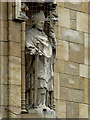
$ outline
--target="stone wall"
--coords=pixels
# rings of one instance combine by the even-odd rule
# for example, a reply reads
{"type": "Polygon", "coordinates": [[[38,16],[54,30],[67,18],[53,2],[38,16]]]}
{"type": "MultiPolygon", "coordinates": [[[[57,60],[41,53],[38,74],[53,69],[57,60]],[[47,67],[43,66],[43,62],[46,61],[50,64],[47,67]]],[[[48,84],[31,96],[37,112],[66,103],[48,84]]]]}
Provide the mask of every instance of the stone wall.
{"type": "Polygon", "coordinates": [[[88,82],[90,77],[88,73],[88,28],[88,3],[84,2],[85,3],[69,3],[71,2],[65,3],[61,3],[59,2],[57,7],[57,11],[59,19],[59,21],[57,25],[56,24],[55,29],[57,36],[57,49],[56,54],[55,73],[55,79],[54,83],[55,89],[55,96],[54,94],[57,116],[59,118],[88,118],[88,82]]]}
{"type": "MultiPolygon", "coordinates": [[[[76,3],[78,4],[65,3],[61,2],[63,3],[58,3],[57,10],[59,21],[57,25],[55,27],[55,31],[57,39],[57,44],[56,59],[55,63],[54,88],[55,90],[54,95],[54,99],[55,107],[58,119],[59,118],[88,118],[88,85],[90,81],[89,79],[90,77],[88,71],[88,64],[89,66],[88,57],[88,3],[76,3]]],[[[17,113],[21,113],[21,107],[24,108],[25,102],[25,48],[25,22],[17,22],[13,20],[13,16],[12,3],[7,3],[3,2],[1,3],[0,4],[0,17],[1,34],[0,45],[0,66],[1,71],[0,76],[1,80],[0,85],[1,104],[0,105],[1,110],[0,114],[1,113],[0,117],[7,118],[5,117],[19,118],[20,116],[21,115],[16,115],[11,112],[17,113]],[[8,111],[8,109],[12,111],[12,112],[8,111]]]]}

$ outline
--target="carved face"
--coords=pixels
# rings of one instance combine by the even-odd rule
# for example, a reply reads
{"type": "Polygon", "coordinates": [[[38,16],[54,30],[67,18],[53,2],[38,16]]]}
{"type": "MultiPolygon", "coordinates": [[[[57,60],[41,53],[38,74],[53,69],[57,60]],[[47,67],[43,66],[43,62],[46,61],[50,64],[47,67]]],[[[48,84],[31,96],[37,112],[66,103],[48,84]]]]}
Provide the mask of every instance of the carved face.
{"type": "Polygon", "coordinates": [[[41,21],[36,24],[36,28],[40,30],[43,30],[44,26],[44,21],[41,21]]]}

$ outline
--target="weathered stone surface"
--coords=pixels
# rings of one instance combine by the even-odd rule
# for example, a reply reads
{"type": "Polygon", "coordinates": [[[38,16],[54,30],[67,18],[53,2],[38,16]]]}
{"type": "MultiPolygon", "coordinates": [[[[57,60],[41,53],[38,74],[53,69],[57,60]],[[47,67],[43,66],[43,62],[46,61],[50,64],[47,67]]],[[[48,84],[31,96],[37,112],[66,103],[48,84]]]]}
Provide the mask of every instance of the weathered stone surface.
{"type": "Polygon", "coordinates": [[[56,112],[57,118],[66,118],[66,102],[65,102],[61,100],[56,100],[56,112]]]}
{"type": "Polygon", "coordinates": [[[89,59],[89,54],[88,56],[89,48],[88,35],[87,33],[84,33],[84,63],[88,65],[90,60],[89,59]]]}
{"type": "Polygon", "coordinates": [[[21,26],[21,30],[25,31],[26,27],[25,29],[26,25],[25,27],[25,22],[22,22],[21,26]]]}
{"type": "Polygon", "coordinates": [[[21,52],[21,64],[24,65],[25,65],[25,52],[21,52]]]}
{"type": "Polygon", "coordinates": [[[55,25],[54,29],[55,35],[57,39],[61,40],[61,27],[55,25]]]}
{"type": "Polygon", "coordinates": [[[54,96],[56,99],[60,99],[60,77],[59,73],[54,73],[54,96]]]}
{"type": "Polygon", "coordinates": [[[3,118],[7,119],[8,117],[8,112],[4,109],[9,106],[1,106],[0,104],[0,110],[1,108],[0,113],[0,117],[3,118]]]}
{"type": "Polygon", "coordinates": [[[21,85],[21,58],[16,57],[12,56],[9,56],[9,84],[21,85]]]}
{"type": "Polygon", "coordinates": [[[1,34],[0,41],[7,41],[8,40],[7,37],[7,21],[0,21],[0,23],[1,31],[0,29],[1,34]]]}
{"type": "Polygon", "coordinates": [[[25,51],[25,31],[22,31],[21,34],[22,34],[21,39],[21,51],[25,51]]]}
{"type": "Polygon", "coordinates": [[[9,55],[18,56],[16,57],[21,57],[21,44],[19,43],[13,42],[9,42],[9,55]]]}
{"type": "Polygon", "coordinates": [[[70,28],[72,29],[76,29],[76,20],[73,20],[73,18],[70,22],[70,28]]]}
{"type": "Polygon", "coordinates": [[[58,11],[58,18],[59,22],[58,20],[58,25],[61,26],[68,28],[70,28],[70,10],[65,8],[59,8],[58,11]]]}
{"type": "Polygon", "coordinates": [[[70,10],[70,18],[72,19],[76,19],[76,11],[70,10]]]}
{"type": "Polygon", "coordinates": [[[78,103],[71,102],[67,102],[67,116],[66,114],[67,118],[78,118],[79,116],[78,111],[79,113],[79,108],[78,103]]]}
{"type": "Polygon", "coordinates": [[[90,85],[89,83],[90,83],[87,78],[84,78],[84,103],[88,104],[89,97],[88,95],[88,91],[89,93],[88,88],[89,86],[87,85],[90,85]]]}
{"type": "Polygon", "coordinates": [[[9,85],[9,105],[12,106],[16,106],[21,107],[21,86],[17,85],[19,86],[13,85],[9,85]]]}
{"type": "Polygon", "coordinates": [[[62,0],[61,2],[57,2],[57,6],[60,6],[64,7],[64,2],[62,0]]]}
{"type": "Polygon", "coordinates": [[[88,74],[89,76],[88,71],[88,66],[83,64],[80,64],[80,76],[87,78],[88,78],[88,74]]]}
{"type": "Polygon", "coordinates": [[[70,59],[69,58],[69,50],[68,43],[69,42],[65,41],[58,40],[58,43],[56,53],[56,58],[66,60],[70,59]]]}
{"type": "Polygon", "coordinates": [[[62,29],[61,39],[64,40],[65,40],[76,43],[84,44],[84,34],[81,32],[69,29],[63,28],[62,29]]]}
{"type": "Polygon", "coordinates": [[[1,11],[1,15],[0,19],[3,20],[7,20],[7,2],[1,2],[1,7],[0,5],[1,9],[0,7],[1,11]]]}
{"type": "Polygon", "coordinates": [[[2,106],[6,105],[4,106],[8,105],[8,85],[0,85],[0,105],[4,105],[2,106]]]}
{"type": "Polygon", "coordinates": [[[9,112],[9,117],[13,119],[14,118],[19,119],[17,118],[21,118],[21,115],[20,112],[21,114],[21,107],[11,106],[9,107],[10,111],[11,111],[12,111],[17,114],[20,114],[20,115],[18,115],[12,114],[14,113],[9,112]]]}
{"type": "Polygon", "coordinates": [[[84,98],[84,91],[73,89],[62,87],[60,87],[60,98],[63,100],[67,100],[77,102],[82,102],[83,104],[84,98]]]}
{"type": "Polygon", "coordinates": [[[21,40],[21,24],[19,22],[9,21],[9,39],[10,41],[19,42],[20,44],[21,40]]]}
{"type": "Polygon", "coordinates": [[[70,61],[80,63],[84,63],[84,46],[82,45],[71,43],[70,44],[70,61]]]}
{"type": "Polygon", "coordinates": [[[78,89],[84,90],[84,79],[78,76],[74,76],[65,74],[60,74],[60,86],[68,87],[78,89]]]}
{"type": "Polygon", "coordinates": [[[83,119],[88,118],[88,105],[84,104],[79,104],[79,118],[85,118],[83,119]]]}
{"type": "Polygon", "coordinates": [[[8,55],[8,42],[0,42],[0,54],[3,55],[8,55]]]}
{"type": "Polygon", "coordinates": [[[88,6],[89,8],[88,4],[89,6],[88,2],[82,2],[82,12],[88,13],[88,6]]]}
{"type": "Polygon", "coordinates": [[[1,77],[0,75],[1,80],[1,84],[8,84],[8,57],[6,56],[0,56],[0,62],[1,74],[0,73],[1,77]]]}
{"type": "Polygon", "coordinates": [[[56,60],[55,65],[55,71],[58,72],[64,73],[72,75],[79,75],[79,64],[71,62],[67,62],[62,60],[56,60]]]}
{"type": "Polygon", "coordinates": [[[71,2],[65,2],[64,6],[67,8],[73,9],[74,10],[81,11],[82,9],[81,2],[73,2],[69,1],[71,2]]]}
{"type": "Polygon", "coordinates": [[[77,24],[77,30],[85,32],[88,32],[88,14],[77,12],[77,22],[76,20],[77,24]]]}
{"type": "Polygon", "coordinates": [[[8,5],[8,20],[12,20],[13,18],[13,9],[12,5],[13,7],[13,2],[9,2],[8,5]]]}

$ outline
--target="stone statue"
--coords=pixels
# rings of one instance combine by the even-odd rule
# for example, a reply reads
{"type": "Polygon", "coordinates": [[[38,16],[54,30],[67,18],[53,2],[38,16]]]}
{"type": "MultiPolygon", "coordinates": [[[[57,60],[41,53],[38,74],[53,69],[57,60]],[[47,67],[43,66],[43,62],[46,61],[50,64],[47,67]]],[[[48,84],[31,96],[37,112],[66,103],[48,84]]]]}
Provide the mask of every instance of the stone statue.
{"type": "Polygon", "coordinates": [[[29,107],[26,109],[35,108],[39,109],[38,108],[42,109],[46,111],[47,110],[55,112],[52,110],[53,106],[53,62],[52,64],[53,49],[51,41],[50,41],[48,36],[45,33],[43,29],[44,29],[45,16],[43,12],[44,11],[40,11],[32,16],[33,24],[31,29],[26,32],[26,66],[26,72],[27,70],[26,77],[26,87],[27,91],[26,95],[27,99],[27,103],[29,107]]]}

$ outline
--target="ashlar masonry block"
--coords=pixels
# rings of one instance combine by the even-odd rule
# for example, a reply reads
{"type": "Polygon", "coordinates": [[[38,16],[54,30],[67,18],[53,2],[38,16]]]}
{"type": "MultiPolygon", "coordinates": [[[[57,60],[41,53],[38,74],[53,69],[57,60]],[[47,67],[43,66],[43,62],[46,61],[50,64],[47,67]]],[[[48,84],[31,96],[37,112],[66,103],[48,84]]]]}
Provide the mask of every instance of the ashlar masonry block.
{"type": "Polygon", "coordinates": [[[65,8],[62,8],[62,7],[58,9],[58,16],[59,22],[58,20],[58,25],[68,28],[70,28],[70,10],[65,8]]]}
{"type": "Polygon", "coordinates": [[[58,43],[56,51],[57,51],[56,54],[56,58],[66,60],[70,59],[69,58],[69,48],[68,43],[69,42],[65,41],[58,40],[58,43]]]}
{"type": "Polygon", "coordinates": [[[9,21],[9,40],[12,41],[21,43],[21,23],[12,21],[9,21]]]}
{"type": "Polygon", "coordinates": [[[84,91],[80,90],[73,89],[64,87],[60,87],[60,98],[63,100],[65,100],[77,102],[82,102],[83,104],[84,100],[84,91]]]}
{"type": "Polygon", "coordinates": [[[88,71],[89,73],[88,68],[89,70],[89,66],[82,64],[81,63],[79,67],[80,69],[79,75],[86,78],[90,77],[88,71]]]}
{"type": "Polygon", "coordinates": [[[66,102],[61,100],[56,100],[56,112],[57,118],[66,118],[66,102]]]}
{"type": "Polygon", "coordinates": [[[79,113],[79,107],[78,103],[71,102],[67,102],[66,106],[67,104],[67,115],[66,113],[67,118],[78,118],[79,116],[78,111],[79,113]]]}
{"type": "Polygon", "coordinates": [[[9,45],[9,55],[12,55],[17,57],[21,57],[21,44],[20,43],[12,42],[10,40],[9,45]]]}
{"type": "Polygon", "coordinates": [[[72,75],[79,75],[79,64],[71,62],[69,62],[61,60],[56,60],[55,65],[55,71],[57,72],[64,73],[72,75]]]}
{"type": "Polygon", "coordinates": [[[79,118],[88,118],[88,105],[84,104],[79,104],[79,118]]]}
{"type": "Polygon", "coordinates": [[[77,24],[77,30],[85,32],[88,32],[88,14],[83,13],[79,12],[77,12],[77,22],[76,20],[77,24]]]}
{"type": "Polygon", "coordinates": [[[60,74],[60,86],[73,88],[76,89],[84,90],[84,79],[82,77],[69,75],[65,74],[60,74]]]}
{"type": "Polygon", "coordinates": [[[61,39],[64,40],[76,43],[83,44],[84,44],[84,34],[81,32],[74,30],[68,29],[63,27],[62,30],[61,35],[61,39]]]}
{"type": "Polygon", "coordinates": [[[55,73],[54,76],[54,95],[55,99],[60,99],[60,77],[59,73],[55,73]]]}
{"type": "Polygon", "coordinates": [[[71,43],[70,44],[70,61],[80,63],[84,63],[84,46],[82,45],[71,43]]]}
{"type": "Polygon", "coordinates": [[[21,107],[21,86],[13,85],[9,85],[9,104],[10,106],[14,106],[21,107]]]}
{"type": "Polygon", "coordinates": [[[9,56],[9,84],[20,85],[21,85],[21,58],[16,57],[12,56],[9,56]]]}

